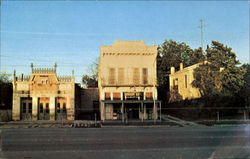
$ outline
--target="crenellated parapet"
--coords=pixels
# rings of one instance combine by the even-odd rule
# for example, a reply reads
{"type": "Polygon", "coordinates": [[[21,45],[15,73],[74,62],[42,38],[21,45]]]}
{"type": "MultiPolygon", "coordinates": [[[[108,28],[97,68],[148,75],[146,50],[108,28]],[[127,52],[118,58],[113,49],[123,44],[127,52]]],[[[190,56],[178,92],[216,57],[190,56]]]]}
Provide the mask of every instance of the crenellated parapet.
{"type": "Polygon", "coordinates": [[[14,77],[17,78],[15,80],[19,82],[20,81],[29,81],[30,80],[30,76],[26,75],[28,76],[21,75],[21,76],[14,77]]]}
{"type": "Polygon", "coordinates": [[[71,82],[72,81],[72,77],[70,76],[57,76],[59,82],[71,82]]]}
{"type": "Polygon", "coordinates": [[[32,68],[32,74],[55,74],[56,73],[56,69],[54,68],[32,68]]]}

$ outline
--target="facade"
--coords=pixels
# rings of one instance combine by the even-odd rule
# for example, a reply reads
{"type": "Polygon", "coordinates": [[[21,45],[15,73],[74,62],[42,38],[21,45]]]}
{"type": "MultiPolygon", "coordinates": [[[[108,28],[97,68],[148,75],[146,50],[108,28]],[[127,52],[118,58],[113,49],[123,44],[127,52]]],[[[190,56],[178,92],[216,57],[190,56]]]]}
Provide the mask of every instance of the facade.
{"type": "Polygon", "coordinates": [[[146,46],[143,41],[115,41],[113,45],[109,46],[100,46],[100,56],[98,80],[99,93],[100,115],[101,120],[118,120],[139,119],[143,120],[150,119],[155,119],[155,120],[160,118],[161,104],[157,97],[157,76],[156,69],[157,46],[146,46]]]}
{"type": "Polygon", "coordinates": [[[77,119],[83,120],[87,120],[91,119],[94,120],[95,118],[95,117],[99,119],[99,106],[98,101],[99,103],[99,97],[98,88],[81,88],[80,93],[80,97],[81,103],[78,112],[78,117],[77,119]]]}
{"type": "Polygon", "coordinates": [[[33,63],[31,66],[32,70],[32,74],[29,76],[22,76],[17,77],[14,70],[13,85],[13,103],[12,116],[13,120],[34,120],[32,121],[41,120],[63,120],[61,119],[70,120],[75,120],[75,81],[74,76],[64,76],[60,77],[56,75],[56,65],[52,68],[33,68],[33,63]]]}
{"type": "Polygon", "coordinates": [[[171,67],[171,74],[169,75],[170,93],[170,97],[169,101],[172,102],[174,102],[187,99],[191,99],[200,98],[201,96],[199,89],[192,86],[192,82],[194,81],[194,75],[193,77],[194,69],[207,62],[205,61],[206,62],[201,62],[187,67],[183,68],[183,63],[180,63],[180,70],[176,72],[174,67],[171,67]]]}

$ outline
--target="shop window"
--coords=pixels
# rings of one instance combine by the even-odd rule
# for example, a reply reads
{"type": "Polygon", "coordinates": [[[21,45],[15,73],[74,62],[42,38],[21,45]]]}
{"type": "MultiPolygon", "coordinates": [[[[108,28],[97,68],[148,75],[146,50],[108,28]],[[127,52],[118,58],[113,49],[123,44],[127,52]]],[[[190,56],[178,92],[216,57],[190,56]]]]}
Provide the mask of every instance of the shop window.
{"type": "Polygon", "coordinates": [[[46,103],[46,113],[49,113],[49,103],[46,103]]]}
{"type": "Polygon", "coordinates": [[[22,103],[23,107],[23,113],[26,113],[26,103],[22,103]]]}
{"type": "Polygon", "coordinates": [[[32,103],[29,103],[29,113],[32,113],[32,103]]]}
{"type": "Polygon", "coordinates": [[[66,113],[66,103],[63,103],[63,113],[66,113]]]}
{"type": "Polygon", "coordinates": [[[43,103],[40,103],[40,113],[43,113],[43,103]]]}
{"type": "Polygon", "coordinates": [[[60,103],[57,103],[57,113],[60,113],[60,103]]]}

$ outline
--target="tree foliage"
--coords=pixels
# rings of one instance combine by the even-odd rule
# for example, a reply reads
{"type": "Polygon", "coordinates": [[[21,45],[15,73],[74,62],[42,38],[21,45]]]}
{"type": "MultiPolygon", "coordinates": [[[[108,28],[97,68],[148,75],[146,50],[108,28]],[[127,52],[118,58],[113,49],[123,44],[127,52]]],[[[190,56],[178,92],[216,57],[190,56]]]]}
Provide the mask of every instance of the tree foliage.
{"type": "Polygon", "coordinates": [[[158,83],[160,87],[166,87],[167,84],[168,86],[169,80],[168,82],[168,77],[170,73],[169,71],[172,66],[176,68],[178,68],[180,63],[183,62],[184,66],[189,66],[201,61],[205,58],[204,57],[200,48],[194,50],[189,47],[186,43],[182,42],[178,42],[171,40],[165,40],[162,45],[161,44],[158,48],[157,70],[158,76],[158,83]]]}
{"type": "Polygon", "coordinates": [[[82,76],[82,80],[83,86],[84,84],[87,88],[94,87],[98,87],[98,73],[99,59],[97,58],[93,63],[89,65],[87,72],[88,72],[88,75],[84,75],[82,76]]]}
{"type": "Polygon", "coordinates": [[[10,75],[9,75],[5,72],[1,72],[0,75],[0,109],[10,109],[12,105],[12,92],[13,92],[12,88],[12,84],[10,79],[10,75]]]}
{"type": "Polygon", "coordinates": [[[211,46],[208,46],[206,50],[206,58],[209,63],[201,65],[195,69],[194,74],[194,80],[192,84],[194,87],[198,87],[203,97],[220,96],[229,96],[234,97],[238,95],[245,83],[244,77],[247,70],[237,64],[241,63],[237,60],[236,55],[232,50],[232,48],[226,46],[216,41],[212,41],[211,46]]]}

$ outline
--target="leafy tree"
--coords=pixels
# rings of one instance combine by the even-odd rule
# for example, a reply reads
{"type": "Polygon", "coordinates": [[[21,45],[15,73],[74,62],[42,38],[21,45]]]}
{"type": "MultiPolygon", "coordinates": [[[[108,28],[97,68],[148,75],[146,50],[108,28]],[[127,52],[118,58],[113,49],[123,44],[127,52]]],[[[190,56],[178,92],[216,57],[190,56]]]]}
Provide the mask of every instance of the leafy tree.
{"type": "Polygon", "coordinates": [[[244,101],[245,107],[248,107],[246,108],[250,109],[250,64],[243,64],[245,65],[241,65],[243,66],[241,67],[245,69],[244,80],[244,85],[242,87],[240,92],[239,93],[244,101]]]}
{"type": "Polygon", "coordinates": [[[208,63],[206,64],[204,64],[194,70],[194,79],[195,79],[192,83],[193,86],[197,88],[199,88],[201,96],[210,96],[219,95],[221,91],[222,80],[222,76],[221,73],[218,68],[208,63]]]}
{"type": "Polygon", "coordinates": [[[172,66],[179,69],[179,65],[182,61],[184,65],[185,66],[189,66],[199,62],[204,59],[204,56],[200,48],[195,50],[191,49],[188,45],[183,42],[181,43],[171,40],[165,40],[162,45],[158,47],[158,57],[157,62],[158,66],[157,67],[158,79],[158,83],[160,86],[164,86],[168,85],[168,76],[170,73],[169,71],[172,66]]]}
{"type": "Polygon", "coordinates": [[[194,76],[195,80],[192,82],[193,86],[199,88],[203,96],[235,96],[241,89],[244,84],[244,76],[245,72],[242,67],[236,66],[241,63],[236,59],[236,55],[231,48],[223,45],[223,44],[216,41],[212,41],[211,47],[208,46],[206,50],[206,57],[209,63],[204,65],[202,65],[198,68],[196,68],[194,72],[194,76]]]}
{"type": "Polygon", "coordinates": [[[89,75],[83,75],[82,78],[82,82],[85,86],[89,88],[94,87],[98,87],[98,82],[96,78],[92,75],[93,76],[89,75]]]}
{"type": "Polygon", "coordinates": [[[0,109],[10,109],[12,106],[12,91],[13,93],[12,84],[10,79],[10,75],[9,75],[5,72],[1,72],[0,75],[0,109]]]}
{"type": "Polygon", "coordinates": [[[169,91],[169,79],[170,69],[172,66],[178,69],[181,62],[183,62],[184,66],[184,67],[192,65],[204,59],[204,56],[200,48],[194,50],[189,47],[186,43],[182,42],[178,42],[171,40],[165,40],[162,45],[161,44],[158,48],[157,65],[157,73],[158,89],[159,99],[163,101],[163,104],[167,102],[167,91],[169,91]]]}
{"type": "Polygon", "coordinates": [[[98,73],[99,59],[97,58],[93,63],[89,65],[88,70],[89,75],[83,75],[82,78],[82,82],[85,86],[89,88],[92,87],[98,87],[98,73]]]}

